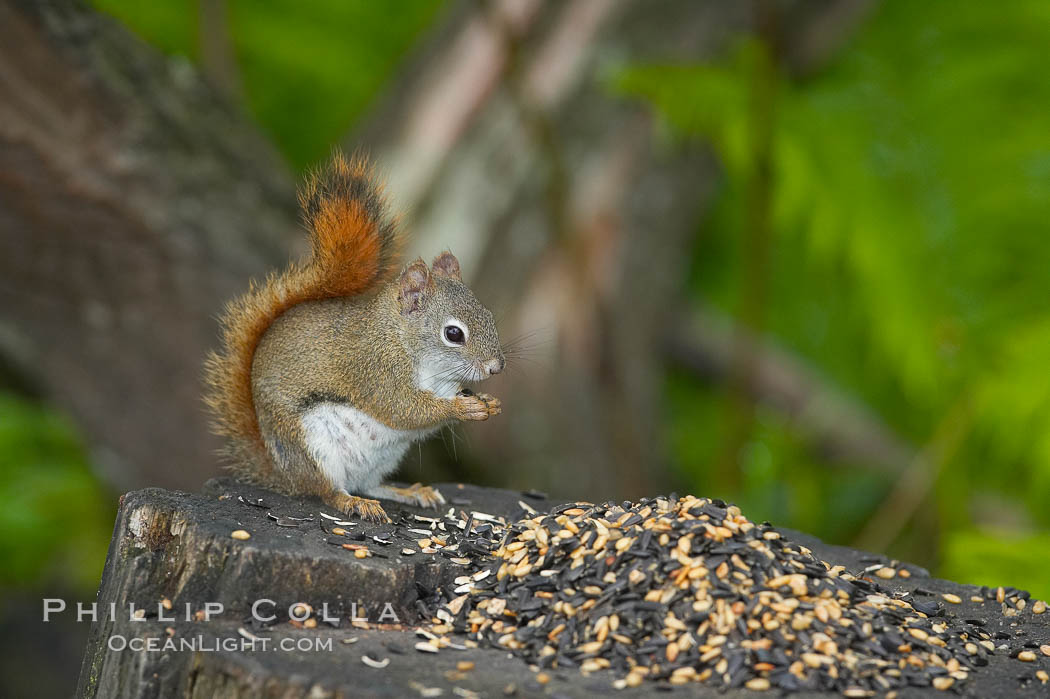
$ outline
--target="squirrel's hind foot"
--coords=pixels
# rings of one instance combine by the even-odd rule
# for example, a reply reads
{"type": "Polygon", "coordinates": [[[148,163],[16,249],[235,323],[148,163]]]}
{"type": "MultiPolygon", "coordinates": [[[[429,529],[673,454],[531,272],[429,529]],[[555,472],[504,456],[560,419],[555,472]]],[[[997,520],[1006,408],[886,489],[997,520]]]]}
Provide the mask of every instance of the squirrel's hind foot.
{"type": "Polygon", "coordinates": [[[419,482],[405,488],[387,485],[382,485],[369,491],[370,495],[396,501],[397,502],[429,508],[435,508],[446,503],[445,499],[438,490],[429,486],[424,486],[419,482]]]}
{"type": "Polygon", "coordinates": [[[378,501],[347,494],[335,492],[324,497],[323,501],[328,505],[347,515],[355,514],[366,520],[382,523],[387,523],[391,521],[378,501]]]}

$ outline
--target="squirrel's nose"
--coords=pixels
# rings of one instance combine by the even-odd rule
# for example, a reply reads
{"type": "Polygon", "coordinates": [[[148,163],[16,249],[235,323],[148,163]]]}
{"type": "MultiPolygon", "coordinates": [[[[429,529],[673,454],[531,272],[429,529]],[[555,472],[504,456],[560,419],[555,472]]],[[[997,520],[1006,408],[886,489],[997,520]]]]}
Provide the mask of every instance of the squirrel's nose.
{"type": "Polygon", "coordinates": [[[485,366],[488,374],[491,375],[500,373],[505,368],[505,359],[501,358],[497,358],[488,361],[485,366]]]}

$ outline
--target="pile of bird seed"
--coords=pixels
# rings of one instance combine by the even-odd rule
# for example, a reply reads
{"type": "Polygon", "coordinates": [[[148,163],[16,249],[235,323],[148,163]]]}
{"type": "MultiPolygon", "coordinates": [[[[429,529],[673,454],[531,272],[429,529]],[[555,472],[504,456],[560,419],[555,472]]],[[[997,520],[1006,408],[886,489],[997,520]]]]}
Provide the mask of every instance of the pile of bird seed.
{"type": "Polygon", "coordinates": [[[840,691],[849,698],[893,693],[908,686],[959,690],[974,668],[985,664],[995,645],[978,627],[942,614],[937,605],[911,600],[815,558],[807,548],[788,542],[769,524],[756,525],[726,503],[691,496],[678,499],[655,498],[635,504],[568,504],[541,515],[524,504],[526,517],[509,525],[490,517],[475,527],[475,514],[454,523],[456,556],[471,562],[458,577],[420,610],[433,619],[432,634],[465,634],[469,644],[507,649],[539,668],[577,667],[587,674],[609,668],[619,689],[651,681],[674,684],[697,682],[720,688],[840,691]]]}

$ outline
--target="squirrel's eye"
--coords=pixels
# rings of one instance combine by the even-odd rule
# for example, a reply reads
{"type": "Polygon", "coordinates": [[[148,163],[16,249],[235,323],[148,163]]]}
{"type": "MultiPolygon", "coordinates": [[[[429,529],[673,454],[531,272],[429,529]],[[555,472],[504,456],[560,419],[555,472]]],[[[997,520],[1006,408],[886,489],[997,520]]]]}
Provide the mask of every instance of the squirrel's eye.
{"type": "Polygon", "coordinates": [[[463,344],[464,340],[464,335],[463,331],[460,327],[453,325],[449,325],[444,328],[444,336],[447,341],[454,344],[463,344]]]}

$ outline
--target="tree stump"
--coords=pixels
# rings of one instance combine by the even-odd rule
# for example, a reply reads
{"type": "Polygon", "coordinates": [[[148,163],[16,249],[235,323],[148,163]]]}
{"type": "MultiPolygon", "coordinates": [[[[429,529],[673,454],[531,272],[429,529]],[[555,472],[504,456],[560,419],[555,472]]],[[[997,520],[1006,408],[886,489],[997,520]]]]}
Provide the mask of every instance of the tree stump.
{"type": "MultiPolygon", "coordinates": [[[[200,494],[147,489],[123,496],[97,600],[97,612],[86,651],[77,693],[83,697],[358,697],[444,696],[587,696],[612,691],[613,674],[606,672],[585,676],[574,669],[554,669],[549,683],[541,686],[525,663],[500,649],[445,650],[437,654],[417,652],[415,628],[422,620],[416,602],[463,571],[449,555],[401,552],[425,535],[409,529],[429,526],[410,515],[435,516],[435,511],[383,503],[396,522],[400,512],[408,513],[403,523],[379,526],[360,521],[338,533],[337,515],[316,500],[291,498],[226,479],[213,479],[200,494]],[[305,624],[292,619],[305,611],[298,604],[309,605],[314,617],[305,624]],[[390,662],[378,669],[362,662],[362,656],[390,662]],[[357,559],[355,549],[366,545],[374,555],[357,559]],[[475,664],[469,672],[456,669],[465,660],[475,664]],[[248,538],[234,537],[240,529],[248,538]]],[[[1038,645],[1050,643],[1050,614],[1003,616],[998,604],[970,602],[978,587],[936,579],[918,567],[895,563],[910,576],[879,582],[889,589],[955,594],[963,600],[945,613],[983,622],[983,629],[1012,646],[1033,645],[1039,659],[1025,664],[998,651],[988,665],[973,672],[964,692],[973,696],[1045,696],[1049,688],[1035,679],[1035,671],[1050,668],[1050,659],[1039,654],[1038,645]]],[[[440,484],[450,508],[515,518],[521,514],[520,500],[541,511],[553,505],[540,495],[457,484],[440,484]]],[[[887,558],[824,543],[800,533],[781,529],[784,536],[810,548],[818,558],[858,573],[887,558]]],[[[723,697],[717,690],[694,684],[674,688],[677,696],[723,697]]],[[[940,696],[938,690],[913,688],[901,696],[940,696]]],[[[624,696],[646,696],[653,686],[624,690],[624,696]]],[[[724,696],[757,696],[745,690],[733,690],[724,696]]]]}

